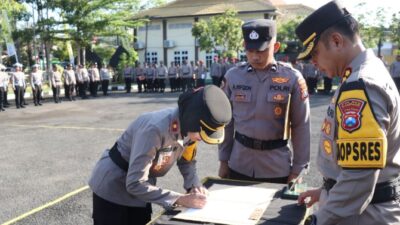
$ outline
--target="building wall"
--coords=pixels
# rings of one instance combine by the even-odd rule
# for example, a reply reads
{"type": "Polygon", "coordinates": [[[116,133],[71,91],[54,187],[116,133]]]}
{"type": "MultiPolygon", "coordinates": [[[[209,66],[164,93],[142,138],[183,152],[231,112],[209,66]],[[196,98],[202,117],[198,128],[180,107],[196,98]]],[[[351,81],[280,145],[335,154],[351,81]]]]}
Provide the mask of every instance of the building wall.
{"type": "MultiPolygon", "coordinates": [[[[167,19],[166,28],[167,26],[167,40],[171,40],[175,42],[175,47],[167,48],[167,60],[164,64],[170,65],[170,62],[175,61],[181,63],[183,59],[188,59],[188,62],[195,60],[195,40],[191,32],[194,21],[194,17],[186,17],[182,18],[171,18],[167,19]]],[[[164,61],[163,34],[163,25],[162,20],[153,20],[148,26],[147,51],[150,55],[156,53],[157,58],[157,62],[164,61]]],[[[264,18],[264,13],[252,13],[250,14],[239,14],[238,16],[245,22],[253,19],[264,18]]],[[[146,44],[146,31],[145,27],[140,27],[137,32],[137,41],[146,44]]],[[[198,59],[205,62],[214,56],[215,54],[199,50],[198,59]]],[[[139,54],[139,60],[142,64],[145,60],[145,49],[137,50],[139,54]]],[[[209,16],[202,16],[198,19],[208,20],[209,16]]],[[[153,58],[156,56],[154,56],[149,59],[153,58]]]]}

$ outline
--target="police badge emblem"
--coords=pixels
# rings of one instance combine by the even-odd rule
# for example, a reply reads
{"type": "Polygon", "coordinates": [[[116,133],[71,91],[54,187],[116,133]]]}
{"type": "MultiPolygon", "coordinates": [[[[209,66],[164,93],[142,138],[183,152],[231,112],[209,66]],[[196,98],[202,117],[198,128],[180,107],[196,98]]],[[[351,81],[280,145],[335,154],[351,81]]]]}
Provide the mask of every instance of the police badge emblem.
{"type": "Polygon", "coordinates": [[[351,133],[361,127],[361,113],[366,103],[364,100],[352,98],[350,99],[346,99],[338,104],[339,109],[342,115],[341,116],[341,127],[348,132],[351,133]]]}
{"type": "Polygon", "coordinates": [[[252,40],[258,40],[259,38],[259,34],[255,31],[254,30],[249,34],[249,38],[252,40]]]}

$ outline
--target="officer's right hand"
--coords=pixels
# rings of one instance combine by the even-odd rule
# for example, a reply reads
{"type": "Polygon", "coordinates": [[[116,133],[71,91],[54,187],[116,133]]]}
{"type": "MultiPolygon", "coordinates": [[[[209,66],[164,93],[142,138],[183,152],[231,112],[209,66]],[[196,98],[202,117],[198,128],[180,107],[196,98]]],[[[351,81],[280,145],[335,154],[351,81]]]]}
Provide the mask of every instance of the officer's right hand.
{"type": "Polygon", "coordinates": [[[219,176],[219,177],[224,178],[229,178],[229,169],[228,162],[226,161],[220,161],[219,176]]]}
{"type": "Polygon", "coordinates": [[[307,207],[310,207],[315,203],[319,201],[320,196],[322,189],[320,188],[316,189],[309,190],[300,194],[298,198],[298,203],[299,205],[306,204],[307,207]]]}
{"type": "Polygon", "coordinates": [[[199,193],[188,193],[190,194],[186,194],[178,198],[178,199],[175,203],[178,205],[189,208],[202,208],[205,206],[206,202],[206,195],[199,193]]]}

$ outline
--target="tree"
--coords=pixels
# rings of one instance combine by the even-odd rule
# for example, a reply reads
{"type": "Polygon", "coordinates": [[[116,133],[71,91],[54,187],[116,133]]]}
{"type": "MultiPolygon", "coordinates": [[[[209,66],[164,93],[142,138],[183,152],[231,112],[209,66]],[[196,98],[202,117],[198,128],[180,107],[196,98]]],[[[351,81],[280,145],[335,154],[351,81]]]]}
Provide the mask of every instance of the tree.
{"type": "Polygon", "coordinates": [[[398,13],[394,13],[392,17],[392,22],[389,28],[390,32],[390,38],[393,43],[397,45],[398,49],[396,53],[394,54],[400,54],[400,12],[396,12],[398,13]]]}
{"type": "MultiPolygon", "coordinates": [[[[300,23],[303,19],[304,18],[299,16],[294,19],[288,20],[278,20],[277,23],[277,41],[281,43],[280,51],[283,52],[285,51],[287,47],[289,42],[297,42],[299,41],[295,33],[296,28],[300,23]]],[[[300,47],[299,46],[298,43],[296,46],[300,47]]]]}
{"type": "Polygon", "coordinates": [[[233,10],[228,10],[221,15],[211,17],[209,21],[201,20],[195,23],[192,29],[192,34],[198,41],[201,49],[207,51],[216,51],[220,48],[222,56],[228,56],[228,54],[238,53],[237,52],[242,49],[242,37],[241,26],[243,21],[237,17],[237,12],[233,10]]]}

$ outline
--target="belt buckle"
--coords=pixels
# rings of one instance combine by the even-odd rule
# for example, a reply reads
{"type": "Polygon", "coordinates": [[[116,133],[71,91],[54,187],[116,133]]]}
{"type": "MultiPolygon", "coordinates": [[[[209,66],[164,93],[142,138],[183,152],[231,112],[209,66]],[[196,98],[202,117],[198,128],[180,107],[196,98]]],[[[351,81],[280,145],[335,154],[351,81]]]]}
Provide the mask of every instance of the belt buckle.
{"type": "Polygon", "coordinates": [[[257,149],[261,150],[262,148],[262,141],[260,140],[253,140],[253,145],[254,149],[257,149]]]}

